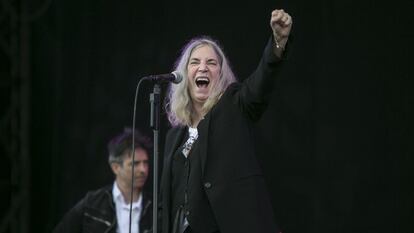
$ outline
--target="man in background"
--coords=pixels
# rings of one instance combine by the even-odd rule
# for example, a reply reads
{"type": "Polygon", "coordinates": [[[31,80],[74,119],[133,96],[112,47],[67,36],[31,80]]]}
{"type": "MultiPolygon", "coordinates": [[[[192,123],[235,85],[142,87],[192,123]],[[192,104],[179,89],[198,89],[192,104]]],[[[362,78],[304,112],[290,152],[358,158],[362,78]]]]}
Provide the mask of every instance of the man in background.
{"type": "Polygon", "coordinates": [[[113,138],[108,144],[109,157],[108,158],[111,169],[115,176],[115,180],[113,184],[87,193],[85,197],[76,204],[63,218],[54,230],[54,233],[93,233],[107,232],[114,233],[128,233],[130,225],[130,206],[132,200],[132,210],[131,233],[144,233],[151,232],[152,222],[152,205],[151,196],[143,192],[143,189],[147,179],[149,170],[149,153],[151,146],[150,140],[135,130],[134,137],[134,172],[132,169],[133,163],[132,152],[133,142],[131,129],[125,129],[122,133],[113,138]],[[134,174],[134,181],[132,185],[132,171],[134,174]]]}

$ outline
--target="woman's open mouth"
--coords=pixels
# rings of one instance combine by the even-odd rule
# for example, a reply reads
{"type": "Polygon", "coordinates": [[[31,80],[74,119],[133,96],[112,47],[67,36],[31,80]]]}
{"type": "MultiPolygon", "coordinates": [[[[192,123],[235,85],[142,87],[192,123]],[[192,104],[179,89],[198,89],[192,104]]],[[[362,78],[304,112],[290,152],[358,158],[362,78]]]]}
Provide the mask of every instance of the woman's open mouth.
{"type": "Polygon", "coordinates": [[[196,86],[199,88],[207,88],[210,82],[209,78],[204,76],[200,77],[197,77],[195,80],[196,86]]]}

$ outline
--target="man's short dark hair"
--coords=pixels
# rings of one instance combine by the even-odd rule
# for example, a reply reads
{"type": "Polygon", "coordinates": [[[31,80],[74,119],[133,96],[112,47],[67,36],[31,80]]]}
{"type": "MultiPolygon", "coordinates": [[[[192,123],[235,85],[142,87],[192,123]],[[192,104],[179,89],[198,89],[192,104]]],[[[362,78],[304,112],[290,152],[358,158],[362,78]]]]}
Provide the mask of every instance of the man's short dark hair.
{"type": "MultiPolygon", "coordinates": [[[[113,163],[122,163],[124,158],[123,156],[126,154],[130,156],[132,148],[132,134],[133,132],[131,128],[125,128],[123,132],[115,137],[109,141],[107,148],[108,148],[109,156],[108,160],[110,164],[113,163]]],[[[150,151],[152,147],[151,140],[143,134],[141,134],[138,130],[134,130],[134,149],[140,148],[146,151],[149,157],[150,151]]]]}

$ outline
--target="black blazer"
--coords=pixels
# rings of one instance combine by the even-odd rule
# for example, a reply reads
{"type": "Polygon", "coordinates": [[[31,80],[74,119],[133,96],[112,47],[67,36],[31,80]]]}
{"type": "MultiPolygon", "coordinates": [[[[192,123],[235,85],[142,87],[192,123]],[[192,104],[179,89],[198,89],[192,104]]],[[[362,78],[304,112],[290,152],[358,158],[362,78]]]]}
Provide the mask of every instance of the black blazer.
{"type": "MultiPolygon", "coordinates": [[[[196,198],[189,198],[190,213],[188,217],[190,224],[195,232],[209,232],[218,228],[221,233],[250,233],[254,232],[261,233],[275,233],[279,232],[275,221],[271,203],[268,194],[263,175],[255,154],[255,147],[252,136],[253,122],[259,119],[266,108],[269,97],[282,64],[281,59],[275,56],[273,52],[273,38],[270,38],[260,62],[254,73],[242,83],[235,83],[230,85],[218,102],[209,112],[198,126],[199,135],[198,139],[199,153],[201,164],[201,181],[207,198],[214,216],[206,215],[196,198]],[[202,230],[193,228],[198,226],[203,226],[202,230]]],[[[164,159],[164,166],[160,191],[161,189],[162,225],[163,233],[167,233],[173,221],[169,216],[171,177],[171,162],[172,156],[179,145],[185,132],[185,127],[171,128],[167,135],[166,140],[164,159]]]]}

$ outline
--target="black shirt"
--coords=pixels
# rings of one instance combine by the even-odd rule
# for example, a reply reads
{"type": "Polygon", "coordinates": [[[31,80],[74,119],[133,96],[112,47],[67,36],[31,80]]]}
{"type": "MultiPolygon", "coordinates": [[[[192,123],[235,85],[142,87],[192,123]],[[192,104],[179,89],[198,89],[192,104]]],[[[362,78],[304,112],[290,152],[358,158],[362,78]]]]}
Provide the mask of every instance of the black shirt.
{"type": "Polygon", "coordinates": [[[187,157],[184,156],[183,151],[186,142],[189,138],[188,127],[186,134],[183,138],[181,145],[175,152],[173,158],[171,175],[172,173],[171,194],[171,198],[172,202],[170,215],[175,223],[171,225],[173,226],[177,224],[184,225],[184,217],[186,218],[189,214],[188,200],[189,196],[189,189],[190,185],[200,185],[200,169],[192,169],[196,166],[200,168],[200,164],[199,157],[197,151],[197,140],[194,141],[187,157]],[[179,217],[181,213],[182,218],[179,217]]]}
{"type": "MultiPolygon", "coordinates": [[[[187,157],[186,158],[182,152],[189,137],[188,127],[180,145],[175,152],[172,159],[171,174],[171,207],[170,211],[172,232],[182,232],[186,228],[184,224],[186,219],[188,222],[191,230],[198,229],[203,229],[204,231],[213,232],[214,230],[218,230],[212,210],[204,189],[202,178],[202,172],[199,140],[195,140],[187,157]],[[203,209],[203,216],[199,215],[195,216],[191,214],[195,206],[189,205],[192,203],[197,203],[197,208],[203,209]],[[197,226],[191,224],[196,221],[197,226]]],[[[200,129],[203,129],[202,125],[205,121],[200,121],[198,129],[198,138],[202,137],[203,133],[200,129]]]]}

